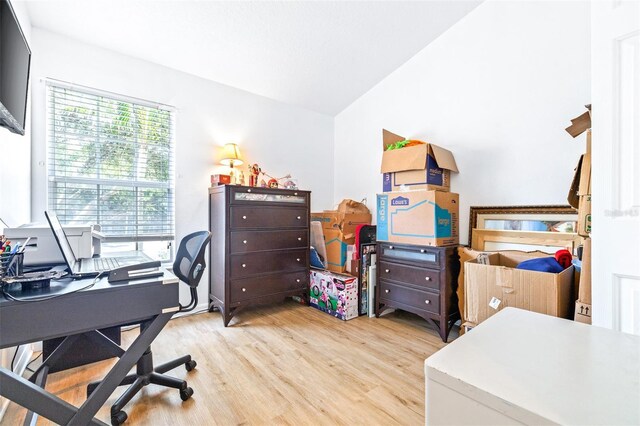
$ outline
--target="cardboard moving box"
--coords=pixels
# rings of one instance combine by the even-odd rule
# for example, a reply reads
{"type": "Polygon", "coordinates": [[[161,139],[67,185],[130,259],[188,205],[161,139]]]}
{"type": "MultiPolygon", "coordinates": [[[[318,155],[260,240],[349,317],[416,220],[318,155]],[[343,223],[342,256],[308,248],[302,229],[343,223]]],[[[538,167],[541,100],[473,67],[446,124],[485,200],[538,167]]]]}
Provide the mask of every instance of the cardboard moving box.
{"type": "Polygon", "coordinates": [[[455,193],[436,191],[411,191],[409,192],[392,192],[377,195],[377,240],[393,242],[435,246],[455,245],[459,243],[459,196],[455,193]]]}
{"type": "Polygon", "coordinates": [[[439,190],[448,191],[450,187],[450,171],[459,172],[454,157],[450,151],[436,145],[428,143],[387,151],[388,146],[407,139],[383,129],[383,154],[381,168],[383,175],[383,192],[397,191],[406,187],[412,190],[439,190]]]}
{"type": "Polygon", "coordinates": [[[591,315],[592,317],[591,309],[591,305],[580,302],[581,301],[576,301],[575,310],[574,321],[583,323],[588,324],[592,323],[591,315]]]}
{"type": "Polygon", "coordinates": [[[347,251],[347,246],[351,245],[355,243],[355,234],[356,228],[360,225],[370,225],[372,217],[368,209],[364,204],[351,200],[343,200],[340,204],[337,210],[328,210],[323,212],[311,213],[311,221],[321,223],[323,232],[326,250],[326,255],[327,269],[340,273],[346,271],[347,251]]]}
{"type": "Polygon", "coordinates": [[[355,243],[355,236],[352,235],[348,237],[339,230],[335,229],[325,230],[324,234],[327,257],[326,256],[327,269],[333,272],[341,273],[346,271],[347,251],[348,246],[355,243]]]}
{"type": "Polygon", "coordinates": [[[573,265],[558,274],[514,269],[522,261],[537,257],[549,256],[538,252],[531,253],[510,251],[493,253],[487,256],[489,264],[480,264],[477,259],[464,262],[465,284],[465,300],[464,321],[477,325],[499,311],[506,307],[515,307],[553,316],[570,319],[573,310],[574,303],[573,296],[573,282],[574,270],[573,265]]]}
{"type": "Polygon", "coordinates": [[[321,223],[323,231],[330,230],[338,230],[344,233],[345,235],[354,234],[358,225],[366,224],[365,225],[371,224],[372,217],[370,213],[344,213],[337,211],[325,211],[321,212],[311,213],[311,220],[312,222],[316,221],[321,223]]]}

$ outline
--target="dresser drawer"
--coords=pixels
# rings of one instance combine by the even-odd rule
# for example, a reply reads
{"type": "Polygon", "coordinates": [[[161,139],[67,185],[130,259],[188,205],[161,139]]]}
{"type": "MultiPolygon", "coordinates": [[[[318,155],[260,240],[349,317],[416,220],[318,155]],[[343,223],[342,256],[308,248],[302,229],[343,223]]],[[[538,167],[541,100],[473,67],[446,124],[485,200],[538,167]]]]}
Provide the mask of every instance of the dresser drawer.
{"type": "Polygon", "coordinates": [[[240,204],[269,205],[292,206],[292,205],[305,206],[309,206],[309,192],[305,191],[252,187],[232,186],[230,189],[230,204],[240,204]]]}
{"type": "Polygon", "coordinates": [[[442,258],[446,250],[442,248],[434,248],[422,246],[399,245],[397,244],[384,242],[379,244],[378,255],[381,260],[395,261],[399,262],[410,263],[436,269],[440,269],[444,262],[442,258]]]}
{"type": "Polygon", "coordinates": [[[299,289],[302,293],[308,286],[309,274],[305,271],[292,273],[271,275],[235,280],[231,280],[230,291],[230,302],[232,303],[294,290],[299,289]]]}
{"type": "Polygon", "coordinates": [[[253,275],[302,270],[308,268],[309,254],[307,249],[299,249],[284,252],[280,251],[268,252],[256,252],[252,253],[231,255],[230,266],[230,278],[234,279],[246,277],[253,275]]]}
{"type": "Polygon", "coordinates": [[[309,223],[309,214],[307,208],[260,207],[238,206],[234,206],[230,208],[230,228],[235,229],[258,228],[263,229],[292,228],[307,228],[309,223]]]}
{"type": "Polygon", "coordinates": [[[439,291],[440,287],[440,272],[436,270],[422,268],[403,264],[380,261],[377,269],[381,279],[391,280],[428,288],[439,291]]]}
{"type": "Polygon", "coordinates": [[[379,292],[380,298],[380,303],[384,303],[385,299],[401,304],[407,305],[417,309],[427,311],[432,313],[439,314],[439,294],[420,290],[414,288],[393,284],[393,283],[381,280],[379,292]]]}
{"type": "Polygon", "coordinates": [[[303,248],[309,247],[308,238],[308,233],[306,229],[299,230],[273,231],[234,231],[230,232],[230,253],[241,253],[257,251],[303,248]]]}

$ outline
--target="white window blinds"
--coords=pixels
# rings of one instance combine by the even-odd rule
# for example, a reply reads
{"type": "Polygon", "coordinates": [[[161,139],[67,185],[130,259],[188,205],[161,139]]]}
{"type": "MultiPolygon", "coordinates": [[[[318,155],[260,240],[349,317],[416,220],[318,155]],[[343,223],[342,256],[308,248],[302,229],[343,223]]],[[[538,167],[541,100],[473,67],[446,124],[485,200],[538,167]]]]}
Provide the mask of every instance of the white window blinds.
{"type": "Polygon", "coordinates": [[[174,190],[173,141],[174,113],[170,108],[105,93],[49,81],[47,85],[48,111],[48,208],[55,211],[63,224],[78,223],[96,223],[101,225],[108,241],[153,241],[174,239],[174,190]]]}

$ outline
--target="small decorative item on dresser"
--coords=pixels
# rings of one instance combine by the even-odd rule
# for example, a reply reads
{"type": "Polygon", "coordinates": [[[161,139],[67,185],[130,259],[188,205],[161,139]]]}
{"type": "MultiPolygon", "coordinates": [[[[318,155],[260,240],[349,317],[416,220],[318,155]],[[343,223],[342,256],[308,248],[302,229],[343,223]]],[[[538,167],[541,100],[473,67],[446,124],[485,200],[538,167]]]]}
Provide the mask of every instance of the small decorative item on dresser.
{"type": "Polygon", "coordinates": [[[245,185],[245,178],[244,174],[242,170],[241,169],[238,173],[236,181],[236,184],[243,186],[245,185]]]}
{"type": "Polygon", "coordinates": [[[254,187],[258,187],[258,182],[259,176],[261,173],[261,169],[259,165],[257,164],[252,164],[248,166],[249,174],[249,179],[248,186],[254,187]]]}
{"type": "Polygon", "coordinates": [[[220,185],[230,184],[231,180],[229,175],[219,174],[214,174],[216,175],[211,175],[211,186],[214,187],[220,185]]]}
{"type": "Polygon", "coordinates": [[[385,309],[396,308],[417,314],[427,320],[433,321],[438,327],[438,331],[442,340],[446,342],[451,328],[456,321],[460,319],[456,289],[460,266],[457,247],[437,247],[378,242],[377,247],[377,277],[375,310],[377,318],[385,309]]]}

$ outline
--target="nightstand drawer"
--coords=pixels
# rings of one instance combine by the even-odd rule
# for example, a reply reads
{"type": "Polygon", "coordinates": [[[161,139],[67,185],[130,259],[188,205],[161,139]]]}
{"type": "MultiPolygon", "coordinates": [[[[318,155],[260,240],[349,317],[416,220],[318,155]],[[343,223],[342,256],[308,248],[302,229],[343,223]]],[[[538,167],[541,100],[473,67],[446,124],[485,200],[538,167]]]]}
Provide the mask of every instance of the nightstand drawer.
{"type": "Polygon", "coordinates": [[[433,248],[422,246],[399,245],[397,244],[384,242],[379,244],[379,258],[386,261],[409,263],[421,266],[437,269],[441,269],[443,264],[442,253],[442,248],[433,248]]]}
{"type": "Polygon", "coordinates": [[[230,279],[236,279],[256,275],[280,272],[291,272],[308,268],[309,254],[308,249],[299,249],[286,252],[275,251],[271,252],[256,252],[252,253],[231,255],[230,266],[230,279]]]}
{"type": "Polygon", "coordinates": [[[258,207],[240,206],[235,206],[230,208],[230,228],[235,229],[258,228],[263,229],[288,228],[307,228],[309,223],[309,214],[307,208],[258,207]]]}
{"type": "Polygon", "coordinates": [[[398,285],[382,280],[381,279],[379,288],[380,304],[387,300],[393,301],[397,305],[404,305],[437,314],[440,314],[439,294],[420,290],[410,287],[398,285]]]}
{"type": "Polygon", "coordinates": [[[399,282],[412,284],[417,286],[426,287],[439,292],[440,286],[440,271],[395,263],[380,261],[377,271],[381,279],[391,280],[399,282]]]}
{"type": "Polygon", "coordinates": [[[308,248],[308,232],[305,228],[300,230],[256,231],[234,231],[230,232],[230,253],[241,253],[257,251],[304,248],[308,248]]]}
{"type": "Polygon", "coordinates": [[[232,303],[275,294],[300,289],[308,288],[309,274],[305,271],[300,272],[263,276],[237,280],[232,280],[230,288],[230,302],[232,303]]]}

